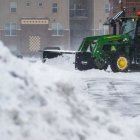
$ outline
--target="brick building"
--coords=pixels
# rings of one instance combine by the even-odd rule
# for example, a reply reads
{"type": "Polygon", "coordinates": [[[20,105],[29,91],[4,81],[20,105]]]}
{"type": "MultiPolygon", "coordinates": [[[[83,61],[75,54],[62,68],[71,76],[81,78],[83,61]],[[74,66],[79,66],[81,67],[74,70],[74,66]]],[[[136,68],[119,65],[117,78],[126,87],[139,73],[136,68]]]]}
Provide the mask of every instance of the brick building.
{"type": "MultiPolygon", "coordinates": [[[[109,0],[110,4],[110,13],[109,15],[110,19],[116,18],[115,19],[116,21],[117,17],[122,16],[124,16],[124,15],[121,14],[125,14],[125,16],[129,16],[134,16],[136,12],[136,11],[140,11],[140,0],[109,0]],[[125,12],[122,12],[123,11],[125,12]]],[[[120,27],[119,29],[119,25],[117,25],[116,28],[116,33],[119,33],[120,27]]],[[[115,34],[115,30],[114,32],[111,28],[112,27],[110,23],[110,30],[111,34],[113,31],[115,34]]],[[[117,22],[116,24],[118,24],[117,22]]],[[[111,23],[111,20],[110,21],[111,23]]]]}
{"type": "Polygon", "coordinates": [[[59,0],[0,0],[0,40],[2,40],[6,46],[10,46],[8,47],[13,51],[17,51],[17,50],[22,54],[24,55],[29,54],[34,54],[39,51],[37,50],[43,49],[46,47],[59,47],[62,49],[68,49],[70,45],[69,34],[70,34],[69,25],[69,10],[67,10],[69,6],[69,0],[64,0],[63,3],[59,0]]]}
{"type": "Polygon", "coordinates": [[[17,51],[24,55],[36,54],[40,50],[44,49],[46,47],[59,47],[62,49],[77,49],[83,37],[91,35],[99,35],[108,33],[108,28],[103,25],[104,22],[108,16],[109,0],[62,0],[46,0],[0,0],[0,40],[2,40],[6,46],[7,46],[13,51],[17,51]]]}

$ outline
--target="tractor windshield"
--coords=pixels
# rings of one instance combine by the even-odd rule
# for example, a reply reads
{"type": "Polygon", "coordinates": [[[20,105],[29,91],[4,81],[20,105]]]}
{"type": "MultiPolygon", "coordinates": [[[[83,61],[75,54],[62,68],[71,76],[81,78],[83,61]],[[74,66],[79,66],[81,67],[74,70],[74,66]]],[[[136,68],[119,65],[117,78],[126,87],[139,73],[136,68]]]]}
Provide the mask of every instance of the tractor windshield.
{"type": "Polygon", "coordinates": [[[121,33],[124,34],[128,33],[132,38],[133,40],[135,31],[136,22],[132,19],[128,19],[124,21],[123,20],[121,33]]]}

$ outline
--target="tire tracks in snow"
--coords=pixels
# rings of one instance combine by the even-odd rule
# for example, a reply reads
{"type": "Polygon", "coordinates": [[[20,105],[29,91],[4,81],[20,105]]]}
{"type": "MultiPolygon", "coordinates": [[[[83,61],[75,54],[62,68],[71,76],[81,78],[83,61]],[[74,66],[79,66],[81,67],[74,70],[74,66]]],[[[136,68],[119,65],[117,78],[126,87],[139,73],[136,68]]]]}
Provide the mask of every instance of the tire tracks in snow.
{"type": "Polygon", "coordinates": [[[134,81],[129,80],[125,80],[109,78],[98,78],[94,79],[84,79],[84,80],[86,84],[86,89],[83,90],[90,96],[90,97],[93,101],[102,106],[112,111],[118,111],[123,115],[131,116],[135,116],[140,115],[140,83],[138,83],[134,81]]]}

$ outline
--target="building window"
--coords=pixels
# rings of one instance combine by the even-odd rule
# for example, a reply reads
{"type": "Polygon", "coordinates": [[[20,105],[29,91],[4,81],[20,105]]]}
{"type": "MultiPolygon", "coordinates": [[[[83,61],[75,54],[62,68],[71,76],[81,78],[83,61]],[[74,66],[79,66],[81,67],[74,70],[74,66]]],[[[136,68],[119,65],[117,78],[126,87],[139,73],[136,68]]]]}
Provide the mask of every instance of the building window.
{"type": "Polygon", "coordinates": [[[11,13],[16,12],[17,8],[17,3],[15,2],[10,2],[10,11],[13,12],[11,13]]]}
{"type": "Polygon", "coordinates": [[[52,36],[63,36],[64,34],[64,30],[62,24],[58,23],[52,23],[52,36]]]}
{"type": "Polygon", "coordinates": [[[39,7],[42,7],[43,5],[42,1],[41,3],[40,1],[38,4],[39,7]]]}
{"type": "Polygon", "coordinates": [[[30,7],[31,5],[31,0],[26,0],[25,5],[27,6],[25,7],[30,7]]]}
{"type": "Polygon", "coordinates": [[[58,9],[58,7],[57,3],[53,3],[52,6],[52,11],[53,13],[57,13],[58,9]]]}
{"type": "Polygon", "coordinates": [[[108,13],[110,12],[110,5],[109,4],[105,4],[105,12],[108,13]]]}
{"type": "Polygon", "coordinates": [[[123,2],[121,1],[123,0],[119,0],[119,3],[123,2]]]}
{"type": "Polygon", "coordinates": [[[29,7],[30,7],[30,2],[26,2],[26,6],[29,7]]]}
{"type": "Polygon", "coordinates": [[[5,32],[5,35],[8,36],[15,36],[16,34],[16,23],[8,23],[4,25],[6,26],[4,28],[5,32]]]}

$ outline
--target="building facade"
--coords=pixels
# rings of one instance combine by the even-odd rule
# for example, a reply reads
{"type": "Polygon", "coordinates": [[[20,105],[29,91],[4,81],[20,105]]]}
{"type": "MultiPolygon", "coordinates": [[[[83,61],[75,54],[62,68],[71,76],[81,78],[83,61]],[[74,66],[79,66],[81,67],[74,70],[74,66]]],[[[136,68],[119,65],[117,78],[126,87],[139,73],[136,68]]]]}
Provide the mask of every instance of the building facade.
{"type": "Polygon", "coordinates": [[[108,26],[105,26],[104,23],[107,19],[109,16],[110,5],[109,4],[109,0],[95,0],[94,3],[94,16],[91,12],[92,17],[93,15],[94,22],[94,26],[91,27],[94,27],[94,35],[104,35],[109,33],[108,26]]]}
{"type": "Polygon", "coordinates": [[[109,15],[109,0],[70,0],[70,36],[71,34],[70,38],[71,46],[76,49],[79,47],[80,43],[84,37],[89,36],[99,35],[108,34],[109,30],[108,26],[105,26],[103,25],[109,15]]]}
{"type": "Polygon", "coordinates": [[[83,37],[94,35],[99,35],[108,33],[108,28],[104,28],[103,24],[106,19],[108,15],[108,4],[109,4],[108,0],[62,0],[46,0],[0,0],[0,40],[2,40],[6,46],[7,46],[13,51],[19,52],[24,55],[36,54],[39,50],[43,50],[47,47],[58,47],[62,49],[69,49],[73,50],[78,48],[83,37]]]}
{"type": "Polygon", "coordinates": [[[0,40],[2,40],[7,47],[8,45],[10,49],[14,51],[19,51],[23,54],[35,53],[39,50],[43,49],[47,47],[59,47],[62,49],[68,49],[70,45],[69,34],[70,34],[69,27],[69,10],[67,10],[69,6],[68,1],[68,0],[63,1],[63,3],[59,0],[1,0],[0,3],[0,40]]]}
{"type": "MultiPolygon", "coordinates": [[[[124,11],[124,15],[123,16],[135,16],[137,11],[140,11],[140,1],[138,0],[109,0],[110,4],[110,12],[109,16],[110,18],[114,17],[118,14],[119,15],[119,12],[124,11]]],[[[115,27],[117,28],[115,32],[118,34],[120,32],[120,28],[118,24],[120,23],[114,23],[118,26],[115,27]]],[[[111,30],[112,26],[112,25],[110,25],[110,33],[114,33],[113,32],[112,28],[111,30]]],[[[122,15],[120,13],[120,15],[121,17],[122,15]]]]}
{"type": "Polygon", "coordinates": [[[135,15],[136,10],[137,11],[140,11],[140,1],[138,0],[109,0],[110,4],[110,16],[114,15],[118,12],[124,9],[125,9],[125,12],[126,16],[131,16],[135,15]]]}

